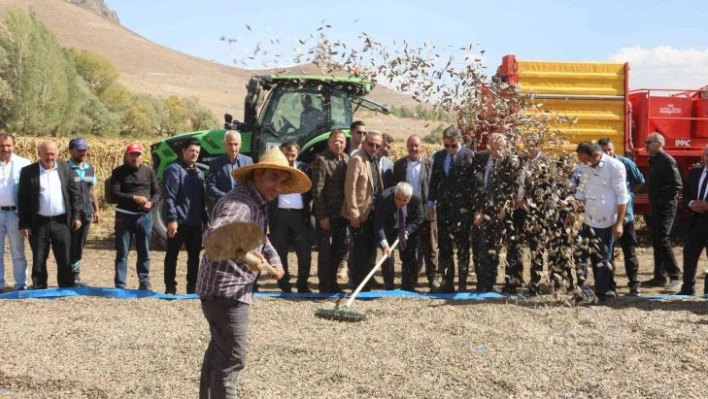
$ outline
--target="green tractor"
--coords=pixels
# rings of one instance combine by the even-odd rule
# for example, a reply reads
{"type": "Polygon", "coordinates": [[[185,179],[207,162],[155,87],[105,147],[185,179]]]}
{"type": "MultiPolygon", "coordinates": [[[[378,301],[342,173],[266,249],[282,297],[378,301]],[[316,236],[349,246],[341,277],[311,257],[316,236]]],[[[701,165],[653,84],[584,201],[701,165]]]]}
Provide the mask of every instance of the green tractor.
{"type": "MultiPolygon", "coordinates": [[[[335,129],[344,130],[349,143],[349,127],[353,120],[353,115],[360,107],[377,112],[388,114],[390,110],[364,97],[373,89],[374,83],[357,78],[346,78],[315,76],[271,75],[256,75],[248,81],[243,121],[234,120],[231,115],[226,114],[224,129],[208,130],[179,134],[151,145],[152,164],[160,180],[167,165],[176,161],[181,153],[181,146],[185,140],[196,138],[201,142],[201,151],[197,164],[207,175],[210,161],[224,153],[223,138],[225,131],[233,129],[241,132],[242,144],[240,152],[252,157],[256,163],[261,154],[285,141],[292,140],[301,146],[300,162],[310,163],[316,155],[326,149],[326,141],[330,132],[335,129]],[[264,91],[269,93],[263,102],[264,91]]],[[[158,247],[164,248],[166,241],[166,225],[163,213],[163,205],[161,200],[153,209],[154,215],[153,243],[158,247]]]]}

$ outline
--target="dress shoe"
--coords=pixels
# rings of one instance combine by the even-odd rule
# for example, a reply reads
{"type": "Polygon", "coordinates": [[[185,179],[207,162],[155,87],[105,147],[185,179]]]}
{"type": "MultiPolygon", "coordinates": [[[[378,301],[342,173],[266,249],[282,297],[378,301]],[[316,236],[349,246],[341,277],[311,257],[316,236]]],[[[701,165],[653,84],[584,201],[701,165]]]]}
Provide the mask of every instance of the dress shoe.
{"type": "Polygon", "coordinates": [[[695,291],[682,288],[682,289],[674,294],[674,295],[685,296],[693,296],[695,295],[695,291]]]}
{"type": "Polygon", "coordinates": [[[656,278],[652,278],[652,279],[645,281],[641,282],[641,286],[643,287],[650,288],[662,288],[666,287],[667,283],[667,279],[656,278]]]}
{"type": "Polygon", "coordinates": [[[509,294],[517,294],[517,288],[515,285],[506,283],[501,290],[502,293],[509,294]]]}
{"type": "Polygon", "coordinates": [[[640,295],[640,287],[639,283],[635,283],[635,284],[630,285],[629,292],[628,296],[636,297],[640,295]]]}
{"type": "Polygon", "coordinates": [[[298,286],[297,290],[298,292],[299,293],[304,293],[309,294],[314,292],[308,287],[310,286],[307,285],[298,286]]]}
{"type": "Polygon", "coordinates": [[[609,290],[605,292],[604,297],[607,299],[613,299],[617,297],[617,295],[615,291],[613,290],[609,290]]]}
{"type": "Polygon", "coordinates": [[[440,283],[437,279],[433,278],[434,279],[430,279],[428,283],[428,288],[429,286],[430,291],[434,291],[440,288],[440,283]]]}
{"type": "Polygon", "coordinates": [[[144,281],[139,283],[139,290],[148,291],[152,291],[152,287],[150,282],[148,281],[144,281]]]}
{"type": "Polygon", "coordinates": [[[169,287],[165,289],[165,294],[169,294],[176,295],[176,287],[169,287]]]}
{"type": "Polygon", "coordinates": [[[289,285],[284,285],[280,287],[280,288],[283,293],[292,293],[292,287],[289,285]]]}

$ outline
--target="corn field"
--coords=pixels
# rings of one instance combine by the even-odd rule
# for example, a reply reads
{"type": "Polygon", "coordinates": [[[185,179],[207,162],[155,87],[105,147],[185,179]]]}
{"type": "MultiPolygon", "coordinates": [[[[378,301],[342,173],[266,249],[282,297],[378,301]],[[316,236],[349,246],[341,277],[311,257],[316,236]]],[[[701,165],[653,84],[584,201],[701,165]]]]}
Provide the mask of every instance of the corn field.
{"type": "MultiPolygon", "coordinates": [[[[151,143],[132,139],[124,139],[97,137],[87,138],[89,145],[86,161],[94,167],[97,179],[97,183],[96,188],[100,204],[102,209],[113,207],[104,201],[104,186],[103,182],[110,177],[112,170],[122,164],[125,150],[129,144],[137,141],[141,143],[146,150],[142,157],[144,164],[150,164],[151,160],[148,150],[151,143]]],[[[34,137],[16,137],[15,142],[15,152],[19,155],[27,158],[34,162],[38,160],[37,149],[37,145],[45,139],[34,137]]],[[[69,160],[68,147],[69,138],[57,141],[59,149],[59,158],[65,160],[69,160]]]]}

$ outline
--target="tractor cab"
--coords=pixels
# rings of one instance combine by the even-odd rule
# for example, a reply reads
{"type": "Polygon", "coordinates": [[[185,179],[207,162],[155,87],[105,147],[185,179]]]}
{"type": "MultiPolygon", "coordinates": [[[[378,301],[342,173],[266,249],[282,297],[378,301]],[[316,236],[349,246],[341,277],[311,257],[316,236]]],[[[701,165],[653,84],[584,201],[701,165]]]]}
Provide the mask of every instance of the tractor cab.
{"type": "Polygon", "coordinates": [[[335,129],[348,130],[355,111],[361,106],[377,112],[388,113],[386,108],[363,97],[372,89],[372,84],[357,78],[341,78],[314,76],[283,76],[262,75],[252,77],[248,85],[248,92],[246,96],[243,122],[235,120],[229,114],[225,115],[225,129],[238,129],[241,133],[251,132],[251,144],[250,154],[256,162],[260,155],[285,141],[293,141],[299,144],[302,149],[300,159],[305,162],[311,161],[317,153],[323,150],[323,136],[335,129]],[[264,90],[268,93],[263,105],[259,108],[264,90]]]}

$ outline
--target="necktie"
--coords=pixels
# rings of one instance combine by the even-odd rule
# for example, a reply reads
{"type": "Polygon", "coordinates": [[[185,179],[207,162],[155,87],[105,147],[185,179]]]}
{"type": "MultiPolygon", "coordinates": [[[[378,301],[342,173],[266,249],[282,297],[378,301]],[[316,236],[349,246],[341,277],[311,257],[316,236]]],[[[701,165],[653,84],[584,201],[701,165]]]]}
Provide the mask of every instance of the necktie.
{"type": "Polygon", "coordinates": [[[705,200],[706,196],[706,189],[708,185],[708,176],[705,176],[708,171],[708,169],[704,169],[703,173],[704,177],[698,192],[699,196],[698,196],[697,200],[705,200]]]}
{"type": "Polygon", "coordinates": [[[450,158],[448,168],[448,176],[452,175],[455,159],[455,155],[450,155],[450,158]]]}
{"type": "Polygon", "coordinates": [[[401,251],[404,251],[406,247],[405,226],[405,218],[403,208],[399,208],[398,213],[398,231],[399,247],[401,251]]]}

